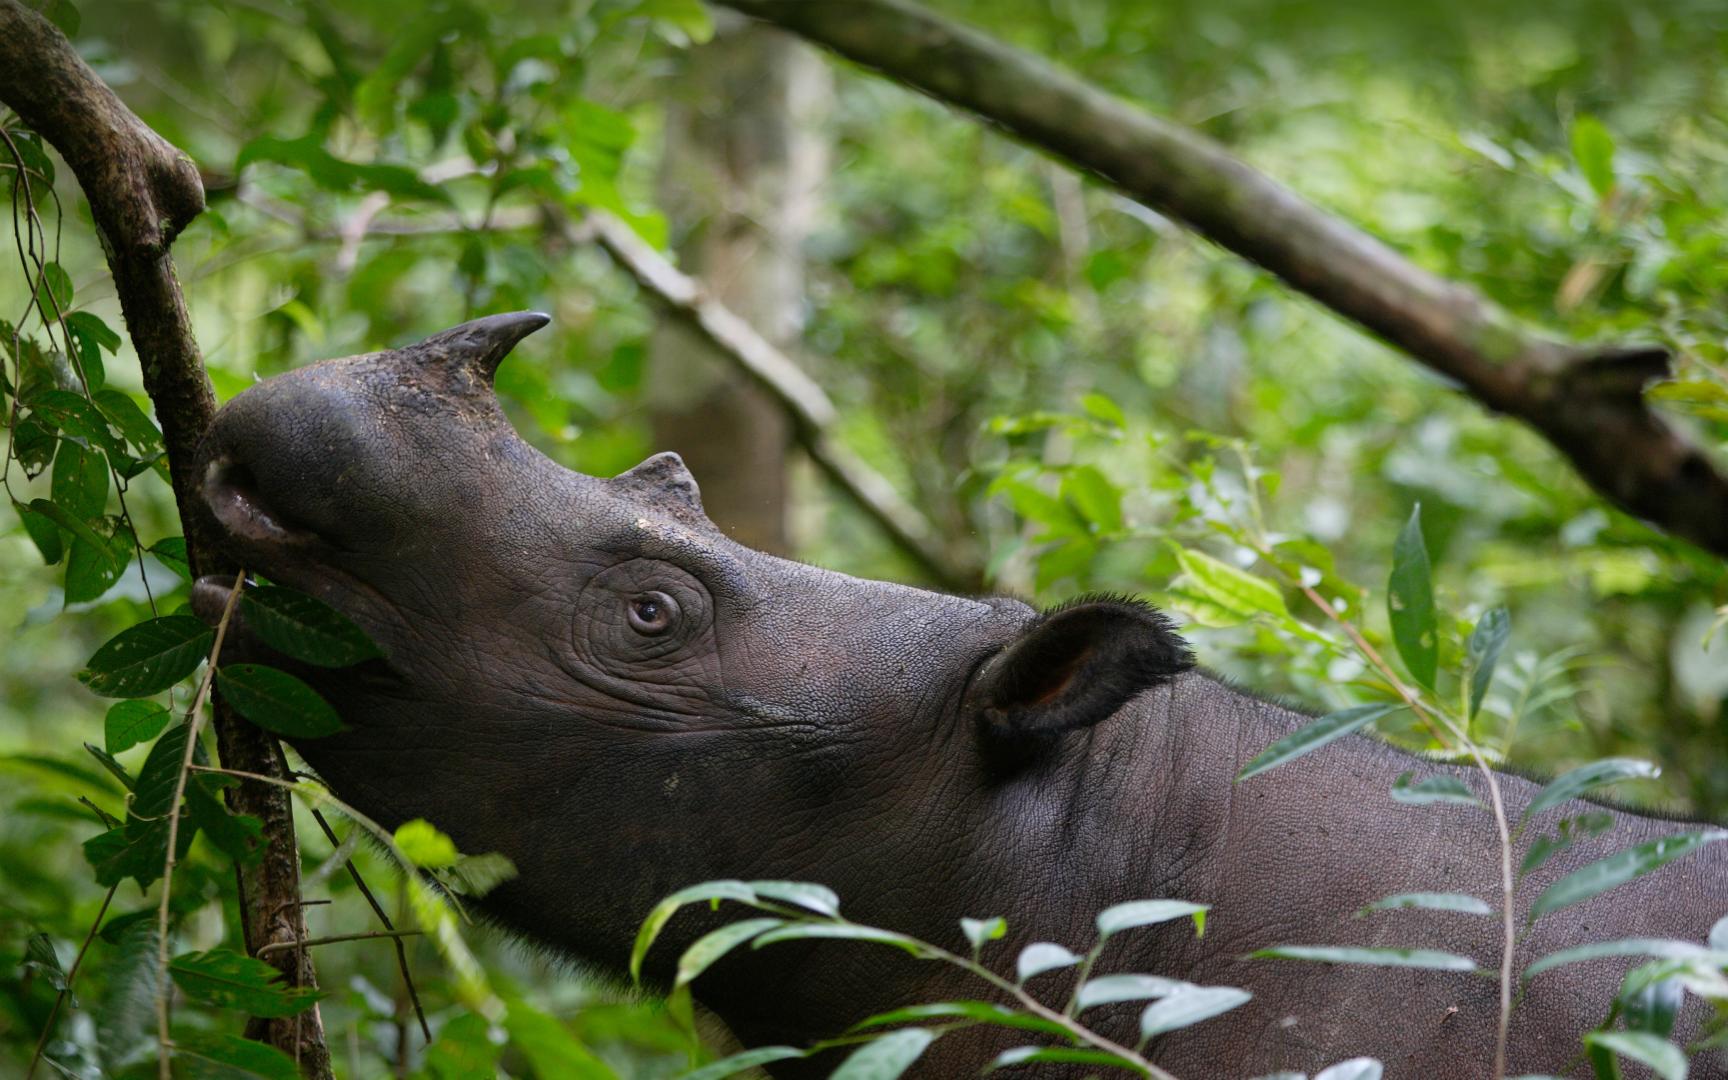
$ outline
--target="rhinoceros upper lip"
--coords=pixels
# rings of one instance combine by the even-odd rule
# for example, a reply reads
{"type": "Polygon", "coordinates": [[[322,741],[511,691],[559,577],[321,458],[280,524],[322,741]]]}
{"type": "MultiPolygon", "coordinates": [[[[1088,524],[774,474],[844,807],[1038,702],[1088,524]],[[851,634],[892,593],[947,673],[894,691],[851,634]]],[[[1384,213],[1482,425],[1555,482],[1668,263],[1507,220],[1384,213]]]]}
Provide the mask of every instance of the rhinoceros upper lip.
{"type": "Polygon", "coordinates": [[[273,507],[260,492],[251,469],[243,462],[223,456],[211,460],[206,467],[203,483],[203,495],[208,506],[221,525],[235,538],[241,541],[272,546],[302,545],[317,539],[314,533],[293,523],[273,507]]]}

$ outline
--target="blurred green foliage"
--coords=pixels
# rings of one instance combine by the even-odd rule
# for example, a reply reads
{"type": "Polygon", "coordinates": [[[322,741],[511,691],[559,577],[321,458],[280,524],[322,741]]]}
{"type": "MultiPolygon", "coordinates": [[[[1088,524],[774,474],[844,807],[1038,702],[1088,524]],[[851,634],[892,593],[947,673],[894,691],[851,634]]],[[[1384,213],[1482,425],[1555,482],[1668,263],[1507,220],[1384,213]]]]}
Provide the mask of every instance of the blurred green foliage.
{"type": "MultiPolygon", "coordinates": [[[[1728,810],[1728,632],[1705,638],[1728,601],[1723,565],[1603,505],[1539,438],[1458,398],[1419,368],[1152,212],[1075,178],[992,131],[859,71],[843,70],[830,126],[836,149],[822,226],[809,244],[810,305],[801,360],[846,408],[841,435],[935,519],[956,554],[986,564],[993,585],[1048,601],[1095,589],[1150,593],[1182,612],[1206,662],[1251,685],[1331,709],[1371,675],[1308,627],[1299,591],[1269,583],[1233,611],[1226,586],[1259,558],[1242,537],[1268,536],[1336,600],[1365,603],[1346,581],[1381,582],[1387,552],[1418,501],[1443,611],[1458,613],[1438,643],[1449,671],[1479,614],[1505,604],[1514,628],[1479,719],[1484,745],[1510,747],[1512,764],[1543,770],[1626,750],[1663,761],[1666,786],[1645,793],[1711,816],[1728,810]]],[[[610,475],[650,452],[641,383],[652,314],[631,283],[565,227],[590,206],[615,212],[657,244],[668,232],[653,203],[663,111],[685,50],[708,37],[710,17],[696,0],[447,0],[412,12],[383,0],[106,0],[82,4],[75,43],[129,104],[204,169],[211,207],[176,244],[178,268],[220,397],[298,363],[400,343],[485,312],[539,307],[556,321],[501,369],[499,387],[525,435],[570,467],[610,475]]],[[[1524,317],[1576,340],[1659,340],[1677,352],[1677,377],[1650,394],[1709,446],[1728,444],[1728,88],[1720,74],[1728,6],[1714,2],[1406,5],[1270,0],[950,0],[936,5],[1198,129],[1437,272],[1467,282],[1524,317]]],[[[184,602],[170,547],[135,561],[101,597],[42,560],[22,522],[0,535],[0,610],[9,646],[0,662],[0,968],[24,973],[0,988],[0,1072],[26,1063],[54,996],[51,972],[19,966],[34,932],[68,965],[102,901],[79,846],[99,829],[77,795],[120,817],[122,789],[78,744],[104,742],[103,705],[69,676],[117,629],[184,602]]],[[[409,949],[433,1023],[454,1032],[445,1050],[422,1053],[385,944],[322,949],[323,1009],[340,1071],[361,1077],[390,1070],[405,1037],[412,1067],[451,1077],[481,1045],[428,943],[409,949]]],[[[503,1068],[546,1077],[568,1033],[633,1076],[671,1075],[687,1060],[674,1024],[475,931],[500,994],[525,993],[564,1024],[513,1029],[503,1068]]],[[[53,241],[49,289],[81,316],[74,351],[141,407],[136,357],[100,330],[122,326],[87,213],[66,170],[38,198],[53,241]]],[[[911,578],[909,566],[846,503],[806,478],[793,513],[803,556],[859,574],[911,578]]],[[[176,877],[183,947],[213,949],[234,938],[233,880],[219,851],[199,842],[176,877]]],[[[71,503],[118,531],[115,494],[72,452],[32,481],[10,472],[13,497],[71,503]]],[[[164,485],[148,470],[127,481],[128,526],[146,549],[180,533],[164,485]]],[[[55,1058],[87,1076],[124,1040],[74,1009],[61,1023],[55,1058]]],[[[129,940],[121,927],[95,941],[79,1001],[125,992],[129,940]]],[[[365,927],[370,916],[340,872],[319,879],[336,903],[309,912],[318,935],[365,927]]],[[[23,325],[22,367],[64,370],[40,325],[23,325]]],[[[0,319],[26,309],[29,283],[0,272],[0,319]]],[[[123,884],[108,918],[155,906],[123,884]]],[[[390,881],[387,862],[364,846],[355,857],[374,881],[390,881]]],[[[330,852],[303,818],[308,868],[330,852]]],[[[1373,604],[1362,619],[1390,634],[1373,604]]]]}

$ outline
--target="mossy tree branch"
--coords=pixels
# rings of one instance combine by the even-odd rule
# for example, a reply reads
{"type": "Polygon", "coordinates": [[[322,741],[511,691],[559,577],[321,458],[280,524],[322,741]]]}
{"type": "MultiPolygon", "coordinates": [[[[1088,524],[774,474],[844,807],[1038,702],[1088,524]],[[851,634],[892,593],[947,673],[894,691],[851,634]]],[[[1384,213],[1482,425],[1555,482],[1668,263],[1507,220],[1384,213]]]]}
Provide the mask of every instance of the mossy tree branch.
{"type": "MultiPolygon", "coordinates": [[[[0,100],[54,147],[74,173],[90,205],[122,309],[163,434],[173,492],[186,535],[193,574],[233,574],[238,570],[219,553],[213,522],[201,509],[194,466],[196,447],[215,412],[215,403],[169,251],[174,237],[204,209],[204,193],[195,164],[138,118],[77,54],[60,30],[17,0],[0,0],[0,100]]],[[[240,901],[247,952],[257,956],[274,943],[303,941],[307,936],[300,905],[298,853],[288,794],[267,784],[245,783],[228,790],[231,809],[261,819],[265,849],[253,865],[240,869],[240,901]]],[[[287,775],[273,738],[217,705],[214,720],[220,758],[227,768],[279,777],[287,775]]],[[[269,1042],[298,1060],[308,1076],[330,1076],[329,1057],[317,1012],[294,1018],[251,1021],[247,1035],[269,1042]]],[[[269,955],[291,985],[316,985],[309,954],[299,948],[269,955]]]]}
{"type": "Polygon", "coordinates": [[[1728,477],[1645,403],[1643,387],[1668,373],[1667,353],[1661,348],[1569,344],[1533,332],[1475,291],[1427,271],[1353,225],[1316,207],[1199,133],[1149,114],[1038,57],[927,11],[909,0],[850,0],[846,3],[810,3],[799,0],[721,0],[726,6],[777,25],[943,102],[974,113],[1276,274],[1298,290],[1401,349],[1489,408],[1524,421],[1565,454],[1588,484],[1621,507],[1719,555],[1728,555],[1728,477]]]}

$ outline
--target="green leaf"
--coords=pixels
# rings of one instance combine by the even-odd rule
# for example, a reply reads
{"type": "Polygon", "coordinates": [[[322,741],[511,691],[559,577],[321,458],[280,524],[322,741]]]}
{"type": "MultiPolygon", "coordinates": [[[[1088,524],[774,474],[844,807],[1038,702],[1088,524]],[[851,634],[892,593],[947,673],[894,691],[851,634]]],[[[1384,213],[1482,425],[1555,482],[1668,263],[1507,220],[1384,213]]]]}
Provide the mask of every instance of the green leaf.
{"type": "Polygon", "coordinates": [[[1613,827],[1613,817],[1606,811],[1594,810],[1573,818],[1563,818],[1558,822],[1556,834],[1540,836],[1532,843],[1520,865],[1519,875],[1523,876],[1534,872],[1555,856],[1573,846],[1576,842],[1589,836],[1596,836],[1613,827]]]}
{"type": "Polygon", "coordinates": [[[1080,398],[1081,407],[1089,414],[1098,419],[1119,429],[1126,429],[1128,425],[1126,416],[1120,407],[1110,398],[1100,393],[1087,393],[1080,398]]]}
{"type": "Polygon", "coordinates": [[[296,677],[278,669],[256,664],[230,664],[217,671],[216,684],[223,698],[248,720],[274,733],[293,738],[326,737],[345,729],[336,711],[314,689],[296,677]]]}
{"type": "Polygon", "coordinates": [[[128,443],[142,451],[161,449],[162,439],[160,431],[129,395],[110,387],[105,387],[93,393],[93,399],[100,413],[118,430],[128,443]]]}
{"type": "Polygon", "coordinates": [[[294,659],[324,667],[346,667],[382,654],[361,629],[339,611],[304,593],[278,585],[245,589],[238,604],[248,630],[270,647],[294,659]]]}
{"type": "Polygon", "coordinates": [[[485,1018],[473,1013],[461,1013],[445,1023],[439,1032],[436,1040],[426,1051],[426,1066],[436,1080],[494,1080],[500,1075],[497,1062],[503,1049],[490,1038],[490,1024],[485,1018]]]}
{"type": "Polygon", "coordinates": [[[71,306],[73,295],[73,286],[70,276],[58,262],[47,262],[37,283],[37,297],[42,319],[46,322],[52,322],[64,315],[71,306]]]}
{"type": "Polygon", "coordinates": [[[1016,961],[1017,981],[1023,983],[1036,976],[1054,970],[1079,964],[1082,958],[1063,946],[1048,942],[1037,942],[1027,945],[1020,953],[1016,961]]]}
{"type": "Polygon", "coordinates": [[[1474,896],[1457,893],[1427,892],[1409,892],[1392,895],[1373,902],[1360,910],[1358,915],[1385,910],[1418,909],[1482,915],[1492,914],[1493,910],[1487,903],[1474,896]]]}
{"type": "Polygon", "coordinates": [[[1728,838],[1728,830],[1701,830],[1672,834],[1623,850],[1561,878],[1541,894],[1532,906],[1530,917],[1534,919],[1585,901],[1653,871],[1697,850],[1707,844],[1728,838]]]}
{"type": "Polygon", "coordinates": [[[1202,919],[1211,906],[1175,900],[1154,899],[1127,902],[1110,907],[1099,913],[1095,920],[1102,940],[1107,939],[1120,931],[1157,924],[1186,917],[1195,919],[1197,928],[1204,925],[1202,919]]]}
{"type": "Polygon", "coordinates": [[[210,650],[214,631],[196,618],[183,615],[171,615],[142,622],[123,631],[98,649],[77,677],[92,690],[104,696],[134,698],[151,696],[162,692],[192,673],[210,650]]]}
{"type": "Polygon", "coordinates": [[[191,574],[185,538],[177,536],[162,539],[151,545],[147,550],[184,580],[191,581],[191,574]]]}
{"type": "Polygon", "coordinates": [[[127,791],[135,790],[136,783],[122,764],[109,752],[85,742],[84,748],[112,775],[118,780],[127,791]]]}
{"type": "Polygon", "coordinates": [[[705,935],[690,946],[679,959],[674,988],[683,987],[701,975],[706,969],[733,949],[765,931],[784,925],[785,920],[777,918],[755,918],[728,924],[705,935]]]}
{"type": "Polygon", "coordinates": [[[181,991],[194,1001],[218,1009],[231,1009],[253,1016],[272,1018],[292,1016],[309,1008],[324,995],[316,989],[289,986],[281,981],[281,973],[268,963],[227,949],[219,948],[201,952],[187,953],[174,957],[169,966],[170,975],[181,991]]]}
{"type": "Polygon", "coordinates": [[[65,604],[81,603],[97,599],[116,583],[131,561],[131,540],[118,518],[104,517],[93,523],[91,531],[98,537],[93,541],[81,536],[74,539],[69,552],[64,587],[65,604]]]}
{"type": "Polygon", "coordinates": [[[1273,743],[1248,763],[1236,776],[1237,781],[1246,780],[1316,750],[1365,727],[1403,707],[1396,703],[1372,703],[1347,708],[1320,718],[1273,743]]]}
{"type": "Polygon", "coordinates": [[[50,937],[46,933],[36,932],[27,937],[22,966],[27,970],[38,972],[58,991],[67,989],[66,974],[60,962],[50,937]]]}
{"type": "Polygon", "coordinates": [[[1263,613],[1286,618],[1289,614],[1281,592],[1270,581],[1246,572],[1193,548],[1177,547],[1175,553],[1187,589],[1243,621],[1263,613]]]}
{"type": "Polygon", "coordinates": [[[1192,985],[1178,980],[1145,974],[1117,974],[1092,979],[1080,986],[1076,999],[1078,1010],[1083,1010],[1099,1005],[1128,1001],[1146,1000],[1166,997],[1192,985]]]}
{"type": "Polygon", "coordinates": [[[529,1061],[535,1076],[563,1080],[616,1080],[616,1074],[591,1052],[562,1024],[552,1017],[519,1001],[510,1003],[504,1025],[511,1041],[529,1061]]]}
{"type": "Polygon", "coordinates": [[[409,862],[418,867],[429,869],[454,866],[458,862],[459,854],[455,844],[448,836],[424,819],[416,818],[405,823],[396,830],[392,839],[395,846],[409,862]]]}
{"type": "Polygon", "coordinates": [[[1423,687],[1434,689],[1438,655],[1438,630],[1429,559],[1422,534],[1418,504],[1395,543],[1393,566],[1389,580],[1388,613],[1395,644],[1411,676],[1423,687]]]}
{"type": "Polygon", "coordinates": [[[1073,1047],[1056,1047],[1024,1046],[1003,1051],[984,1068],[984,1074],[1021,1065],[1042,1063],[1087,1065],[1111,1067],[1143,1075],[1140,1068],[1115,1055],[1103,1051],[1073,1047]]]}
{"type": "Polygon", "coordinates": [[[785,902],[828,917],[839,917],[839,897],[830,889],[824,886],[801,882],[770,880],[749,881],[748,886],[759,898],[785,902]]]}
{"type": "Polygon", "coordinates": [[[1121,507],[1122,492],[1093,465],[1080,465],[1067,470],[1062,482],[1062,494],[1097,531],[1104,534],[1118,533],[1124,528],[1124,520],[1121,507]]]}
{"type": "Polygon", "coordinates": [[[778,929],[769,931],[754,939],[752,949],[790,940],[823,939],[837,939],[873,942],[891,945],[915,955],[923,955],[923,946],[916,939],[906,935],[878,928],[847,923],[803,922],[788,924],[778,929]]]}
{"type": "Polygon", "coordinates": [[[808,1057],[810,1052],[791,1046],[768,1046],[745,1051],[706,1065],[681,1075],[677,1080],[721,1080],[764,1065],[808,1057]]]}
{"type": "Polygon", "coordinates": [[[1041,1032],[1067,1039],[1071,1033],[1060,1024],[1030,1014],[1019,1012],[996,1003],[973,1001],[949,1001],[930,1004],[905,1007],[874,1015],[852,1026],[848,1032],[855,1032],[870,1028],[933,1019],[962,1018],[1009,1028],[1041,1032]]]}
{"type": "Polygon", "coordinates": [[[473,898],[483,897],[498,886],[518,876],[517,868],[509,858],[498,852],[490,852],[474,855],[461,855],[446,873],[449,885],[456,891],[473,898]]]}
{"type": "Polygon", "coordinates": [[[267,845],[262,839],[262,822],[256,817],[230,812],[212,786],[210,775],[195,777],[186,790],[188,819],[226,856],[243,865],[252,865],[261,858],[267,845]]]}
{"type": "Polygon", "coordinates": [[[1005,920],[1000,917],[985,919],[961,918],[960,923],[963,933],[975,951],[982,949],[983,945],[990,941],[998,940],[1005,936],[1008,926],[1005,920]]]}
{"type": "Polygon", "coordinates": [[[1156,1001],[1142,1012],[1140,1023],[1141,1039],[1145,1040],[1210,1019],[1241,1006],[1253,998],[1249,992],[1234,987],[1190,987],[1169,995],[1156,1001]]]}
{"type": "Polygon", "coordinates": [[[1546,785],[1526,808],[1521,816],[1521,820],[1526,820],[1544,811],[1599,787],[1632,779],[1648,779],[1657,777],[1660,773],[1659,767],[1649,762],[1630,758],[1609,758],[1592,762],[1568,772],[1546,785]]]}
{"type": "Polygon", "coordinates": [[[1589,113],[1580,113],[1573,121],[1571,133],[1572,151],[1581,171],[1599,198],[1605,198],[1615,187],[1614,159],[1615,145],[1613,137],[1599,119],[1589,113]]]}
{"type": "Polygon", "coordinates": [[[1437,774],[1416,782],[1411,782],[1412,772],[1406,771],[1397,778],[1390,793],[1395,801],[1409,805],[1453,804],[1480,807],[1484,805],[1473,795],[1468,787],[1458,778],[1442,774],[1437,774]]]}
{"type": "Polygon", "coordinates": [[[1379,1061],[1371,1058],[1361,1057],[1334,1064],[1316,1075],[1314,1080],[1381,1080],[1383,1073],[1383,1066],[1379,1061]]]}
{"type": "Polygon", "coordinates": [[[64,556],[64,547],[60,530],[53,519],[14,499],[11,505],[42,558],[45,565],[55,565],[64,556]]]}
{"type": "Polygon", "coordinates": [[[300,1080],[300,1073],[293,1060],[272,1046],[233,1035],[201,1031],[184,1031],[175,1033],[173,1056],[176,1077],[191,1080],[300,1080]]]}
{"type": "Polygon", "coordinates": [[[829,1080],[895,1080],[905,1072],[937,1037],[937,1033],[921,1028],[907,1028],[891,1032],[856,1049],[830,1076],[829,1080]]]}
{"type": "Polygon", "coordinates": [[[86,520],[100,517],[106,505],[109,488],[108,460],[98,451],[92,450],[71,439],[62,439],[54,460],[51,488],[51,500],[72,516],[86,520]]]}
{"type": "Polygon", "coordinates": [[[1468,957],[1442,951],[1414,948],[1389,948],[1326,946],[1278,946],[1259,950],[1248,955],[1255,959],[1285,959],[1337,964],[1396,967],[1462,972],[1477,971],[1477,964],[1468,957]]]}
{"type": "Polygon", "coordinates": [[[1469,717],[1473,719],[1477,714],[1491,684],[1494,672],[1510,633],[1510,615],[1504,606],[1490,609],[1481,616],[1467,641],[1467,652],[1470,663],[1471,679],[1469,705],[1469,717]]]}
{"type": "Polygon", "coordinates": [[[172,717],[168,710],[156,702],[139,699],[117,701],[106,713],[104,725],[104,746],[109,753],[116,754],[156,738],[165,728],[172,717]]]}
{"type": "Polygon", "coordinates": [[[752,903],[757,899],[754,891],[742,881],[720,880],[703,883],[680,890],[660,902],[643,922],[633,947],[630,965],[631,980],[639,982],[642,963],[652,945],[666,924],[681,907],[692,903],[730,899],[745,903],[752,903]]]}
{"type": "Polygon", "coordinates": [[[1643,1032],[1612,1032],[1592,1031],[1583,1035],[1586,1046],[1603,1048],[1617,1055],[1643,1064],[1664,1080],[1685,1080],[1688,1071],[1685,1054],[1677,1047],[1663,1038],[1643,1032]]]}
{"type": "Polygon", "coordinates": [[[116,453],[124,453],[124,443],[111,432],[105,419],[91,402],[80,393],[59,389],[48,389],[37,394],[31,403],[34,417],[67,434],[84,439],[101,449],[116,453]]]}
{"type": "Polygon", "coordinates": [[[135,919],[117,931],[113,950],[101,957],[103,982],[100,1000],[94,1014],[98,1054],[108,1076],[119,1076],[121,1060],[155,1032],[155,1008],[161,976],[158,962],[156,910],[152,907],[145,918],[135,919]]]}
{"type": "Polygon", "coordinates": [[[1682,979],[1673,977],[1649,983],[1629,994],[1623,993],[1620,998],[1627,1028],[1665,1038],[1671,1036],[1684,999],[1685,987],[1682,979]]]}

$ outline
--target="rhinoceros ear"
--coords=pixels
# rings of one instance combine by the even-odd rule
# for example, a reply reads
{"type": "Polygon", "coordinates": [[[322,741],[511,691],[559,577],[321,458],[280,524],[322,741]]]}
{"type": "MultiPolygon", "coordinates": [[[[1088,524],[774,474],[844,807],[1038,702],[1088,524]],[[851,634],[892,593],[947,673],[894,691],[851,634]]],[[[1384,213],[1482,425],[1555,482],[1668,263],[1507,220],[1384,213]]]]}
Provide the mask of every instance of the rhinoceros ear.
{"type": "Polygon", "coordinates": [[[1144,602],[1106,597],[1080,599],[1045,613],[981,669],[970,695],[982,732],[989,738],[1008,739],[1053,735],[1090,726],[1109,717],[1136,694],[1194,666],[1187,645],[1164,615],[1144,602]]]}

